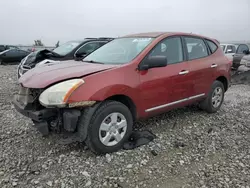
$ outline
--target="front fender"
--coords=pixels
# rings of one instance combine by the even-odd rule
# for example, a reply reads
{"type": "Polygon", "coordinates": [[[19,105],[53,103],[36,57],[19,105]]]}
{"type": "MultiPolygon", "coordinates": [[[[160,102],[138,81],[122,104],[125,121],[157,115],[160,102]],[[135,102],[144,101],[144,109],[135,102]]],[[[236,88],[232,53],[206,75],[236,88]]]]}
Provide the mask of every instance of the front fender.
{"type": "Polygon", "coordinates": [[[137,89],[132,88],[128,86],[120,84],[115,84],[117,85],[112,85],[103,87],[95,90],[92,87],[92,91],[88,90],[84,85],[80,88],[73,92],[68,101],[70,103],[78,102],[83,101],[102,101],[112,96],[119,95],[124,95],[130,98],[134,103],[137,106],[140,101],[138,96],[138,92],[137,89]]]}

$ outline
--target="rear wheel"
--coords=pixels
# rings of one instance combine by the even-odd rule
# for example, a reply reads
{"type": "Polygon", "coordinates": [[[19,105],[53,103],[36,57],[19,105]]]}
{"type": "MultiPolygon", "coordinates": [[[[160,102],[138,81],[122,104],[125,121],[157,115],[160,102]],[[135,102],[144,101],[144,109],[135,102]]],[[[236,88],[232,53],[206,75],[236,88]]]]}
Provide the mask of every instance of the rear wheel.
{"type": "Polygon", "coordinates": [[[202,109],[206,111],[206,112],[211,113],[217,112],[220,108],[224,100],[224,95],[225,91],[223,83],[217,80],[212,84],[211,90],[208,95],[206,99],[200,103],[201,110],[202,109]]]}
{"type": "Polygon", "coordinates": [[[128,138],[132,132],[133,120],[132,115],[128,107],[121,103],[116,101],[106,101],[101,104],[92,117],[88,129],[87,138],[85,142],[92,151],[97,154],[101,154],[114,152],[122,148],[125,142],[128,138]]]}

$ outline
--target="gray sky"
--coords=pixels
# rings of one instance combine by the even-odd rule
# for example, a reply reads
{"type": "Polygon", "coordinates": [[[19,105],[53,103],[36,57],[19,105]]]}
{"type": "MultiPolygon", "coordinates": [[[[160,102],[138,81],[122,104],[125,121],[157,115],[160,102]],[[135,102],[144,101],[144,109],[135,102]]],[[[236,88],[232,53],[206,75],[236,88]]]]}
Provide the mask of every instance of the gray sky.
{"type": "Polygon", "coordinates": [[[54,45],[59,40],[63,42],[74,39],[81,39],[87,37],[109,36],[114,37],[134,33],[156,31],[174,31],[191,32],[204,35],[215,38],[221,41],[244,40],[250,40],[250,0],[178,0],[174,1],[166,0],[0,0],[0,44],[32,44],[35,39],[41,39],[45,45],[54,45]]]}

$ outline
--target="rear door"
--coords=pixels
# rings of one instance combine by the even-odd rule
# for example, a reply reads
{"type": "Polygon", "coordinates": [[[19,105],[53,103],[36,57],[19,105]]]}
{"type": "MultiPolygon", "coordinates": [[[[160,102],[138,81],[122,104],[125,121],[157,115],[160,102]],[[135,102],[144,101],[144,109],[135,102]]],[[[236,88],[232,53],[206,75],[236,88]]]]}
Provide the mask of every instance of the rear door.
{"type": "Polygon", "coordinates": [[[210,88],[210,87],[215,79],[215,73],[217,69],[218,63],[213,53],[217,50],[218,46],[214,43],[210,41],[214,46],[215,44],[215,51],[212,53],[203,39],[198,37],[184,36],[184,39],[186,47],[188,62],[190,70],[190,76],[192,77],[193,83],[193,96],[203,96],[209,92],[210,88]]]}
{"type": "Polygon", "coordinates": [[[140,84],[139,88],[140,92],[140,97],[144,103],[146,113],[152,113],[161,111],[165,111],[166,109],[170,109],[179,105],[183,105],[186,99],[191,96],[192,80],[189,73],[189,65],[185,60],[181,37],[169,37],[159,42],[146,58],[153,56],[166,56],[168,61],[166,67],[153,68],[146,71],[140,71],[140,84]]]}

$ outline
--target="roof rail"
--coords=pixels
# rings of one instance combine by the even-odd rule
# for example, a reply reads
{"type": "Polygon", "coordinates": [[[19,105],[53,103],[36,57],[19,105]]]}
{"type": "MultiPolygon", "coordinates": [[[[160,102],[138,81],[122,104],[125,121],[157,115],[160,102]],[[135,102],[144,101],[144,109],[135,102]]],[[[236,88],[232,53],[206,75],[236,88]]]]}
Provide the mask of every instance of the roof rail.
{"type": "Polygon", "coordinates": [[[97,39],[101,39],[112,40],[115,38],[111,37],[100,37],[97,39]]]}
{"type": "Polygon", "coordinates": [[[96,39],[98,38],[87,37],[89,38],[84,38],[87,39],[96,39]]]}

